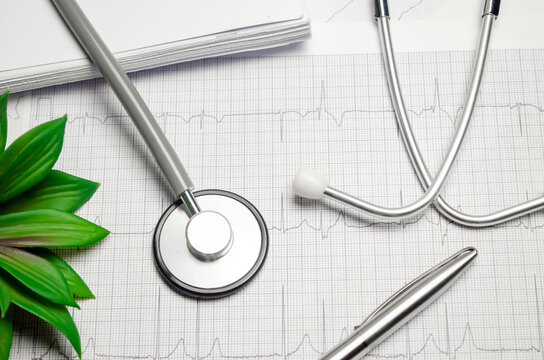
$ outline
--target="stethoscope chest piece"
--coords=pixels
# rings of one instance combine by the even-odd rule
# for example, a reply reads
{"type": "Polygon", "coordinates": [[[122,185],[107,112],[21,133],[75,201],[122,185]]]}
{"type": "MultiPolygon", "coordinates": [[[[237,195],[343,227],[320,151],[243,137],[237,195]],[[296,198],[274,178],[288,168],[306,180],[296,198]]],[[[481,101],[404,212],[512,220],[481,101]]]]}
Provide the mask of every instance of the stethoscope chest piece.
{"type": "Polygon", "coordinates": [[[161,274],[174,289],[186,295],[201,298],[216,298],[228,295],[238,290],[254,277],[264,262],[268,248],[268,231],[261,215],[253,205],[241,196],[223,190],[203,190],[194,193],[201,210],[196,216],[189,217],[182,201],[177,201],[168,208],[159,221],[154,236],[154,253],[157,266],[161,274]]]}
{"type": "Polygon", "coordinates": [[[214,298],[228,295],[238,290],[254,277],[263,264],[268,248],[268,231],[261,215],[249,201],[233,193],[219,190],[206,190],[193,193],[194,185],[173,148],[149,109],[128,77],[75,0],[52,0],[62,16],[80,43],[114,90],[142,136],[166,178],[174,195],[180,199],[170,206],[160,219],[154,235],[153,246],[156,263],[161,274],[172,287],[186,295],[202,298],[214,298]]]}

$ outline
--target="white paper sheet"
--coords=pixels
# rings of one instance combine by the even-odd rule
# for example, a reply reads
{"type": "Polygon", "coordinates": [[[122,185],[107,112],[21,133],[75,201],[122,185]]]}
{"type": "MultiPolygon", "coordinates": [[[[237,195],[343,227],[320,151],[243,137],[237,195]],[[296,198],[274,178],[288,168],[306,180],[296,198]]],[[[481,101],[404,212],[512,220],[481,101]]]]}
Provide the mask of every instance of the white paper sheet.
{"type": "MultiPolygon", "coordinates": [[[[80,5],[106,44],[114,54],[125,71],[130,72],[204,58],[224,55],[285,45],[308,38],[310,34],[309,22],[304,13],[301,1],[283,0],[271,2],[265,1],[236,0],[227,2],[214,0],[198,1],[163,0],[159,1],[108,1],[104,0],[92,1],[81,0],[80,5]]],[[[22,0],[9,3],[4,9],[4,19],[0,24],[0,31],[7,35],[3,45],[3,55],[0,59],[0,88],[9,88],[14,92],[99,77],[100,75],[76,40],[51,2],[42,0],[22,0]]]]}
{"type": "MultiPolygon", "coordinates": [[[[375,307],[410,280],[459,249],[471,245],[480,250],[478,260],[452,288],[424,312],[370,354],[370,359],[540,359],[543,353],[544,215],[540,212],[495,228],[474,230],[456,226],[431,209],[417,218],[387,225],[331,203],[296,199],[289,188],[298,166],[313,166],[329,177],[332,185],[382,205],[397,206],[414,201],[422,192],[398,134],[379,54],[228,58],[201,61],[139,73],[132,78],[184,162],[198,189],[219,188],[238,192],[253,202],[262,212],[271,236],[269,255],[260,273],[245,289],[229,298],[199,302],[176,294],[160,278],[153,262],[151,242],[155,223],[173,198],[141,139],[106,84],[101,79],[26,93],[29,127],[68,112],[69,120],[63,153],[57,168],[102,183],[100,190],[78,214],[107,228],[113,233],[95,247],[62,252],[93,290],[97,299],[81,301],[81,310],[72,312],[81,334],[85,359],[315,359],[353,330],[375,307]]],[[[450,204],[469,213],[482,214],[542,195],[544,183],[544,50],[502,50],[491,52],[470,131],[443,194],[450,204]]],[[[432,172],[436,172],[454,131],[456,115],[462,107],[472,65],[473,51],[398,54],[399,71],[416,137],[432,172]]],[[[32,317],[17,313],[12,358],[60,359],[77,357],[63,337],[32,317]]],[[[10,122],[20,113],[10,109],[10,122]]]]}
{"type": "MultiPolygon", "coordinates": [[[[81,7],[113,53],[119,53],[213,34],[265,24],[301,18],[303,14],[300,7],[288,5],[288,0],[282,0],[273,3],[266,1],[240,0],[226,2],[213,0],[191,1],[168,0],[154,1],[133,1],[79,0],[81,7]]],[[[2,28],[11,35],[8,41],[4,41],[3,50],[10,56],[3,56],[0,60],[0,69],[7,70],[87,58],[51,2],[40,0],[21,0],[9,4],[9,12],[2,22],[2,28]]]]}

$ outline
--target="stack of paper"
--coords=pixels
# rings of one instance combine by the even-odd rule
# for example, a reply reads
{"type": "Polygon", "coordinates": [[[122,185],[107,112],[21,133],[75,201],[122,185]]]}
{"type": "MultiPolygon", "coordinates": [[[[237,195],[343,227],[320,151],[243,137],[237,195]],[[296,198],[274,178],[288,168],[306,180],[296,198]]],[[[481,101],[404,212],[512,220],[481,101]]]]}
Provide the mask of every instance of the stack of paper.
{"type": "MultiPolygon", "coordinates": [[[[290,0],[197,0],[164,0],[158,1],[136,0],[113,1],[105,0],[78,0],[79,4],[104,40],[118,59],[122,67],[128,72],[208,57],[223,55],[284,45],[305,39],[310,36],[310,24],[301,2],[290,0]]],[[[0,88],[8,87],[13,92],[97,77],[101,76],[77,42],[51,2],[42,0],[19,0],[10,2],[3,9],[4,16],[0,26],[5,37],[2,45],[3,49],[0,59],[0,88]]]]}

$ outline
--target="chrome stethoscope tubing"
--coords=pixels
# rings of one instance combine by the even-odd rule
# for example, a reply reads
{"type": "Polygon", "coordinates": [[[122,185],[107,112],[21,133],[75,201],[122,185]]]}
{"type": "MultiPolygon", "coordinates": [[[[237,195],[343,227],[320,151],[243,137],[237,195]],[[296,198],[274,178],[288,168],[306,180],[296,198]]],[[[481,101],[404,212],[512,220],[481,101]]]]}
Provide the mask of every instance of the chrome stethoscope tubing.
{"type": "Polygon", "coordinates": [[[194,215],[200,211],[192,192],[194,186],[190,178],[175,151],[167,139],[142,98],[128,77],[102,39],[98,34],[77,3],[73,1],[51,0],[55,5],[86,52],[99,69],[112,88],[144,140],[167,180],[174,194],[183,200],[190,214],[194,215]]]}
{"type": "Polygon", "coordinates": [[[295,193],[301,196],[314,199],[326,197],[357,209],[376,217],[391,219],[396,219],[413,216],[422,211],[436,200],[437,206],[442,213],[453,221],[469,226],[491,226],[529,213],[544,207],[544,198],[536,199],[486,216],[472,216],[461,213],[451,208],[439,195],[441,189],[454,162],[467,130],[476,101],[485,63],[493,22],[498,14],[500,1],[487,0],[484,9],[482,31],[472,80],[462,115],[453,141],[436,177],[432,179],[423,161],[408,120],[397,75],[390,33],[387,0],[375,0],[376,18],[378,24],[382,49],[390,91],[394,107],[410,158],[423,185],[427,187],[425,194],[417,201],[409,205],[398,208],[387,208],[370,203],[328,186],[328,181],[312,169],[302,168],[297,175],[293,184],[295,193]]]}
{"type": "MultiPolygon", "coordinates": [[[[395,220],[413,216],[423,211],[434,202],[439,195],[458,153],[466,133],[475,104],[482,75],[491,31],[492,17],[485,16],[484,25],[473,78],[461,119],[447,154],[437,174],[420,199],[408,205],[396,208],[389,208],[373,204],[329,186],[328,181],[312,170],[303,168],[298,172],[293,184],[295,193],[303,197],[316,198],[325,197],[339,202],[376,217],[395,220]]],[[[383,51],[386,64],[386,68],[395,67],[392,45],[390,38],[389,20],[387,2],[376,0],[376,19],[378,24],[383,51]]],[[[402,100],[398,79],[392,76],[388,76],[389,87],[393,97],[402,100]]],[[[395,106],[395,112],[404,108],[400,106],[395,106]]]]}
{"type": "MultiPolygon", "coordinates": [[[[391,38],[387,16],[383,15],[377,18],[386,72],[393,105],[403,139],[413,166],[423,187],[429,187],[434,182],[422,156],[410,124],[401,91],[397,74],[391,38]]],[[[499,211],[484,215],[471,215],[460,212],[449,205],[440,195],[436,200],[435,205],[440,213],[454,222],[471,227],[483,227],[497,225],[544,208],[544,197],[540,197],[499,211]]],[[[486,56],[487,46],[494,21],[498,15],[499,7],[499,1],[489,1],[485,4],[479,50],[476,59],[476,68],[469,97],[469,101],[473,99],[472,94],[478,91],[479,81],[475,83],[477,74],[481,78],[486,56]],[[476,73],[480,68],[480,74],[476,73]]]]}

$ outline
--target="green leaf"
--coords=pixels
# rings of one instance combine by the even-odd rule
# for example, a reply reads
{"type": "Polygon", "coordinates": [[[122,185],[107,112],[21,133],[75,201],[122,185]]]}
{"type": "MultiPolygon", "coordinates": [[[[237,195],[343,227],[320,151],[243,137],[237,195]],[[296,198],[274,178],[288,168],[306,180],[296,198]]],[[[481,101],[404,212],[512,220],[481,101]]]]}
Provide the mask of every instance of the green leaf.
{"type": "Polygon", "coordinates": [[[5,316],[8,310],[12,300],[11,293],[7,288],[0,287],[0,313],[1,317],[5,316]]]}
{"type": "Polygon", "coordinates": [[[4,151],[7,139],[7,106],[9,90],[6,90],[0,97],[0,154],[4,151]]]}
{"type": "Polygon", "coordinates": [[[4,317],[0,317],[0,360],[8,360],[12,343],[13,332],[13,328],[11,315],[9,312],[8,315],[4,317]]]}
{"type": "Polygon", "coordinates": [[[12,294],[13,303],[25,310],[39,317],[52,325],[65,335],[81,358],[81,347],[79,334],[77,328],[65,306],[53,303],[29,290],[8,274],[0,270],[0,288],[7,288],[12,294]]]}
{"type": "Polygon", "coordinates": [[[82,298],[94,298],[94,296],[88,287],[78,274],[60,257],[52,252],[44,248],[37,248],[29,250],[33,253],[45,259],[57,267],[60,271],[66,280],[68,284],[71,294],[82,298]]]}
{"type": "Polygon", "coordinates": [[[4,246],[25,247],[79,247],[92,245],[108,235],[109,231],[75,215],[55,210],[33,210],[12,214],[0,215],[0,245],[4,246]]]}
{"type": "Polygon", "coordinates": [[[52,170],[45,178],[33,187],[18,196],[10,199],[0,206],[0,214],[12,213],[37,209],[53,209],[66,212],[73,212],[80,207],[90,199],[99,186],[99,184],[56,170],[52,170]]]}
{"type": "Polygon", "coordinates": [[[31,290],[53,302],[58,304],[67,305],[79,308],[71,293],[66,280],[59,270],[52,264],[46,260],[38,256],[23,250],[9,247],[0,246],[0,267],[10,274],[31,290]]]}
{"type": "Polygon", "coordinates": [[[49,172],[57,160],[62,149],[63,139],[66,121],[66,114],[64,117],[45,123],[34,128],[24,134],[13,142],[5,151],[0,154],[0,203],[21,193],[35,185],[43,179],[49,172]]]}

